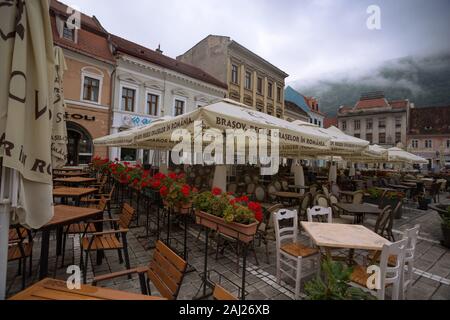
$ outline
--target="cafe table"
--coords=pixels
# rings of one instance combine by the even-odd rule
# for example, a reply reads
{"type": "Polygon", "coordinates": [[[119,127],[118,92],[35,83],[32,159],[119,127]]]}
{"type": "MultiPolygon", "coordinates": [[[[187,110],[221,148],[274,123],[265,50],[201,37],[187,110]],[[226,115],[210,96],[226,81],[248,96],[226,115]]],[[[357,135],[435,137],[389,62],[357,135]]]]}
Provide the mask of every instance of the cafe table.
{"type": "Polygon", "coordinates": [[[98,180],[95,178],[91,178],[79,176],[73,176],[75,177],[59,178],[53,179],[54,182],[62,183],[68,185],[82,185],[84,184],[96,182],[98,180]]]}
{"type": "MultiPolygon", "coordinates": [[[[97,217],[102,219],[103,212],[95,208],[82,207],[62,205],[56,205],[54,208],[54,216],[48,223],[39,229],[42,233],[40,260],[40,271],[39,278],[42,279],[46,277],[48,273],[48,264],[49,248],[50,232],[55,229],[57,230],[57,245],[56,250],[58,255],[61,253],[61,248],[62,228],[73,223],[84,221],[97,217]]],[[[95,226],[100,232],[101,226],[95,226]]]]}
{"type": "Polygon", "coordinates": [[[90,173],[86,172],[63,172],[57,173],[59,172],[54,172],[53,175],[53,177],[59,178],[72,177],[77,177],[81,176],[86,177],[90,175],[90,173]]]}
{"type": "Polygon", "coordinates": [[[346,213],[354,216],[354,224],[363,223],[365,213],[366,214],[371,214],[378,215],[383,211],[376,206],[370,204],[362,203],[363,204],[343,203],[339,202],[334,205],[346,213]]]}
{"type": "Polygon", "coordinates": [[[388,245],[392,243],[366,227],[361,225],[326,223],[308,222],[302,221],[301,224],[306,233],[319,248],[325,250],[327,257],[331,259],[331,249],[349,249],[349,255],[348,259],[350,264],[354,263],[353,257],[355,249],[371,251],[381,251],[384,245],[388,245]]]}
{"type": "Polygon", "coordinates": [[[96,188],[87,188],[65,187],[55,187],[53,190],[53,196],[55,197],[59,197],[64,199],[63,203],[67,204],[67,198],[71,198],[76,199],[76,205],[78,206],[80,203],[81,197],[83,197],[96,192],[99,190],[96,188]]]}
{"type": "Polygon", "coordinates": [[[8,299],[10,300],[166,300],[165,298],[145,295],[123,291],[116,290],[88,285],[81,284],[80,289],[69,289],[67,285],[66,281],[54,279],[45,278],[8,299]]]}
{"type": "Polygon", "coordinates": [[[296,201],[301,201],[299,200],[303,198],[303,195],[299,193],[295,192],[290,192],[281,191],[277,191],[270,194],[274,196],[281,202],[283,202],[283,200],[286,200],[291,204],[296,201]]]}
{"type": "Polygon", "coordinates": [[[298,192],[300,192],[302,190],[309,190],[310,188],[310,186],[299,185],[295,185],[296,184],[292,185],[288,185],[289,190],[290,189],[293,189],[297,191],[298,192]]]}

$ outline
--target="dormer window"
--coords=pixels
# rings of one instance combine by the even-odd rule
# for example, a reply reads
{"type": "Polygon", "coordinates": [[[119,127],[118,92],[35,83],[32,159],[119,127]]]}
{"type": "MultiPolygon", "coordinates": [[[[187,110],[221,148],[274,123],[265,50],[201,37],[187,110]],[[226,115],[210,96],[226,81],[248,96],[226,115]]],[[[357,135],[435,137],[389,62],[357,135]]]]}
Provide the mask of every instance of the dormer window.
{"type": "Polygon", "coordinates": [[[75,41],[75,28],[69,28],[67,24],[68,23],[64,23],[63,30],[63,38],[70,41],[75,41]]]}

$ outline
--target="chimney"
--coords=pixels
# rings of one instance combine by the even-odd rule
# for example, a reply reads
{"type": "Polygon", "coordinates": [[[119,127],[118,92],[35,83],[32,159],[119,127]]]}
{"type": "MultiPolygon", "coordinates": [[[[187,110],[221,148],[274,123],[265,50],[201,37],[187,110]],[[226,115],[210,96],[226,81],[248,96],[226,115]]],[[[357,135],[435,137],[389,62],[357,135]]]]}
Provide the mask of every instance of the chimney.
{"type": "Polygon", "coordinates": [[[162,54],[163,52],[160,47],[160,44],[159,44],[157,49],[155,51],[158,53],[162,54]]]}

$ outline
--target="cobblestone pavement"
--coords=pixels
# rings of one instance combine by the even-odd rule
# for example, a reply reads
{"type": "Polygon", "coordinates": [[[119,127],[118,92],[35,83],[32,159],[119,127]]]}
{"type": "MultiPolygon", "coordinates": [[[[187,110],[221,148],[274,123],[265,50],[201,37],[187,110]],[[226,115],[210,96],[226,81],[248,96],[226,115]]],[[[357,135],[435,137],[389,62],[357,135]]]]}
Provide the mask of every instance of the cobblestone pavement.
{"type": "MultiPolygon", "coordinates": [[[[401,237],[402,231],[417,224],[421,224],[420,235],[416,253],[414,282],[408,296],[409,299],[425,299],[450,300],[450,250],[440,245],[441,233],[439,216],[433,210],[423,211],[415,209],[413,204],[406,204],[401,219],[395,221],[395,231],[397,238],[401,237]]],[[[269,259],[266,258],[264,245],[256,243],[254,251],[248,251],[246,279],[246,299],[253,300],[278,299],[293,299],[293,282],[276,283],[275,244],[272,240],[269,244],[269,259]],[[255,260],[255,253],[258,261],[255,260]]],[[[202,293],[202,277],[205,255],[205,233],[191,221],[187,232],[189,271],[184,278],[178,299],[194,299],[198,292],[202,293]]],[[[237,255],[231,247],[226,247],[222,255],[220,251],[216,261],[216,238],[211,234],[208,252],[208,267],[211,281],[218,282],[220,273],[223,277],[221,281],[223,286],[237,296],[242,280],[242,259],[239,259],[239,271],[237,255]]],[[[147,265],[151,259],[153,250],[149,248],[155,241],[155,235],[145,239],[145,227],[136,227],[131,229],[128,236],[130,258],[132,267],[147,265]]],[[[55,234],[52,232],[49,260],[49,277],[67,280],[66,266],[79,263],[79,238],[75,236],[68,239],[65,259],[66,267],[60,268],[60,258],[56,268],[55,234]]],[[[88,284],[92,281],[93,276],[124,270],[126,265],[119,263],[117,252],[106,252],[102,265],[97,265],[93,253],[87,272],[88,284]]],[[[99,283],[101,286],[133,292],[140,292],[139,280],[135,277],[131,280],[125,277],[99,283]]],[[[184,234],[183,223],[173,218],[171,230],[171,246],[182,255],[184,234]]],[[[17,275],[18,266],[16,262],[10,262],[8,266],[8,296],[21,290],[21,276],[17,275]]],[[[38,281],[40,242],[40,232],[35,235],[32,274],[27,279],[27,286],[38,281]]],[[[441,195],[441,203],[450,204],[449,194],[441,195]]],[[[299,240],[306,244],[310,243],[307,236],[302,233],[299,240]]],[[[165,224],[161,229],[161,240],[166,241],[165,224]]],[[[141,214],[141,225],[145,225],[145,215],[141,214]]],[[[311,279],[314,275],[302,279],[302,284],[311,279]]],[[[157,291],[152,286],[152,294],[158,295],[157,291]]],[[[370,218],[365,220],[370,224],[370,218]]],[[[154,229],[153,223],[150,229],[154,229]]]]}

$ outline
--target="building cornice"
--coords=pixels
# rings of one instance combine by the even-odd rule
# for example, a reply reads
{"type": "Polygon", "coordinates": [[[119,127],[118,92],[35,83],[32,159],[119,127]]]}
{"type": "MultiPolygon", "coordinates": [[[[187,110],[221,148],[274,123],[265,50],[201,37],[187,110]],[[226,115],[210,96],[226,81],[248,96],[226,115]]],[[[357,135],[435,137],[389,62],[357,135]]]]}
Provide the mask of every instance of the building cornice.
{"type": "Polygon", "coordinates": [[[132,57],[127,54],[122,54],[117,57],[125,63],[128,63],[144,69],[152,71],[156,73],[164,74],[172,77],[178,80],[180,80],[186,83],[208,89],[221,95],[227,94],[227,90],[195,79],[191,77],[185,75],[166,68],[161,67],[151,63],[146,62],[140,59],[132,57]]]}

